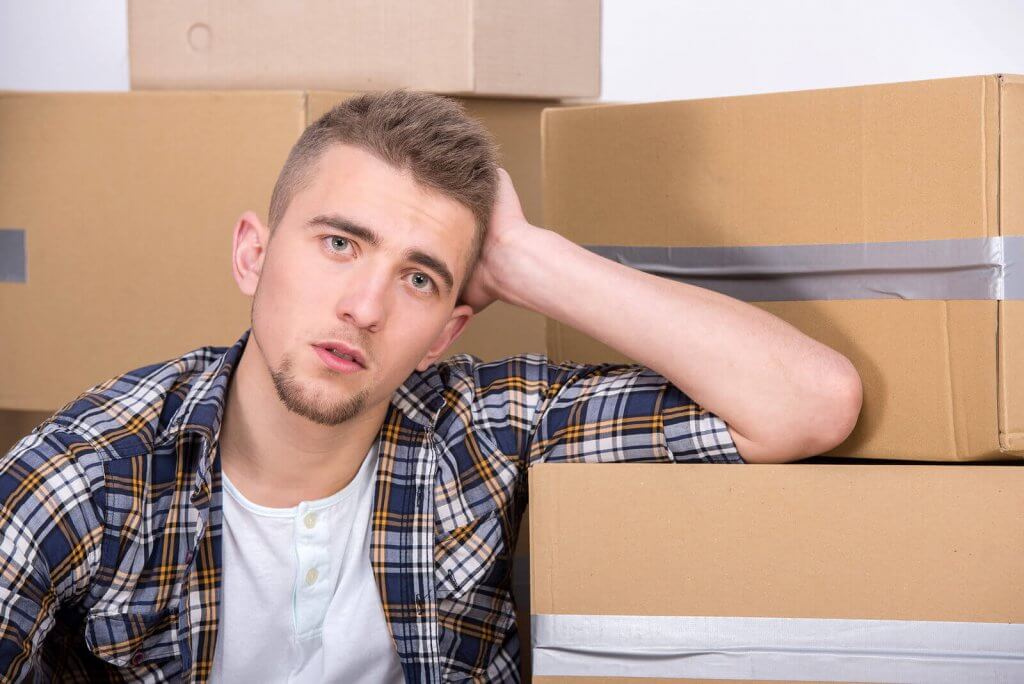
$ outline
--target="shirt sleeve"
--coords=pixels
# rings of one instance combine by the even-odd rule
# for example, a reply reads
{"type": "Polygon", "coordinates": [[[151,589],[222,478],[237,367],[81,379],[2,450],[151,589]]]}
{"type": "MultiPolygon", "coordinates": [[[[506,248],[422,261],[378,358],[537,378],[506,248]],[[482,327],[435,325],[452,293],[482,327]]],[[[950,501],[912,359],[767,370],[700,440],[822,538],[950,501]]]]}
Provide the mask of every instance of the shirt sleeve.
{"type": "Polygon", "coordinates": [[[538,462],[682,462],[743,463],[726,423],[716,415],[702,408],[663,376],[644,365],[615,363],[587,364],[572,362],[555,363],[545,362],[544,387],[537,407],[529,442],[528,460],[531,465],[538,462]]]}
{"type": "Polygon", "coordinates": [[[36,669],[43,642],[53,626],[57,609],[87,591],[99,562],[103,531],[102,519],[94,498],[95,489],[76,455],[90,447],[70,435],[51,426],[26,436],[0,459],[0,681],[23,681],[36,669]]]}

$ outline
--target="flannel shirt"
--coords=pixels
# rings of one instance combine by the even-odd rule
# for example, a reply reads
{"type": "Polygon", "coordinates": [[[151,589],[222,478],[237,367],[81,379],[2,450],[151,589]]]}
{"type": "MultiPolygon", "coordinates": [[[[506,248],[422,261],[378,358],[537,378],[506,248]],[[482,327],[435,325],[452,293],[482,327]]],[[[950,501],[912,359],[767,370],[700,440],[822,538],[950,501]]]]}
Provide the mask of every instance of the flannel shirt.
{"type": "MultiPolygon", "coordinates": [[[[232,347],[203,347],[172,360],[127,372],[83,393],[25,436],[0,461],[0,677],[5,681],[163,681],[204,682],[210,673],[218,625],[222,518],[218,439],[228,384],[249,335],[248,329],[232,347]]],[[[742,462],[723,420],[702,409],[662,376],[639,364],[552,363],[543,354],[523,354],[489,362],[461,353],[412,375],[395,391],[379,435],[379,456],[372,522],[371,563],[387,620],[407,682],[518,681],[520,651],[510,584],[512,553],[526,501],[527,466],[539,462],[742,462]]]]}

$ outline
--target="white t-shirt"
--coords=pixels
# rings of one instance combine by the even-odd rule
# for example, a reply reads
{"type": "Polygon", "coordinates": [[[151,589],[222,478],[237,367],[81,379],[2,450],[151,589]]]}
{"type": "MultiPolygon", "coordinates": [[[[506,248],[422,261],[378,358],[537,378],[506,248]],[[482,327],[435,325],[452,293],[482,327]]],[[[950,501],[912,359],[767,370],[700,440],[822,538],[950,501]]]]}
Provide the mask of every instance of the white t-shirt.
{"type": "Polygon", "coordinates": [[[223,561],[220,621],[210,682],[263,682],[312,683],[335,682],[377,684],[405,681],[386,621],[370,563],[371,518],[377,457],[375,442],[353,480],[341,490],[325,498],[302,502],[291,508],[269,508],[247,500],[223,472],[223,561]]]}

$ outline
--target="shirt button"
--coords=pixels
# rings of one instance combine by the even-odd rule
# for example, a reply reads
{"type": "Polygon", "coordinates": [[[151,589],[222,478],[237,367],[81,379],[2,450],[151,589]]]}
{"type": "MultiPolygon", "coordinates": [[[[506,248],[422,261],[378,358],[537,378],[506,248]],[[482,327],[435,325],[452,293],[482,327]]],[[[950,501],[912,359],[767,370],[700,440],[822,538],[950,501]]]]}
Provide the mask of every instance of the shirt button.
{"type": "Polygon", "coordinates": [[[315,526],[317,518],[316,513],[310,512],[305,515],[304,519],[304,523],[307,528],[311,529],[315,526]]]}
{"type": "Polygon", "coordinates": [[[319,574],[316,568],[312,568],[307,571],[305,578],[306,584],[310,585],[314,584],[317,580],[319,574]]]}
{"type": "Polygon", "coordinates": [[[142,651],[137,651],[139,652],[134,653],[131,659],[132,664],[138,665],[142,662],[143,656],[142,651]]]}

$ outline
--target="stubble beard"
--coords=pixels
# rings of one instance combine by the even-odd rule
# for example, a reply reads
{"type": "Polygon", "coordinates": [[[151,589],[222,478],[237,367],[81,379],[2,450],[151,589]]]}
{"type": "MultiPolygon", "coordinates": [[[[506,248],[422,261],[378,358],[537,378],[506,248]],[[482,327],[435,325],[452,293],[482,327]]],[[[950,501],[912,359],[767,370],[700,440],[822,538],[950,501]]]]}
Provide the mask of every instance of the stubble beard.
{"type": "Polygon", "coordinates": [[[366,388],[353,395],[331,404],[319,400],[310,394],[309,388],[296,380],[293,371],[291,358],[286,356],[278,368],[270,373],[279,398],[288,410],[318,424],[329,426],[339,425],[359,415],[365,407],[370,391],[366,388]]]}

